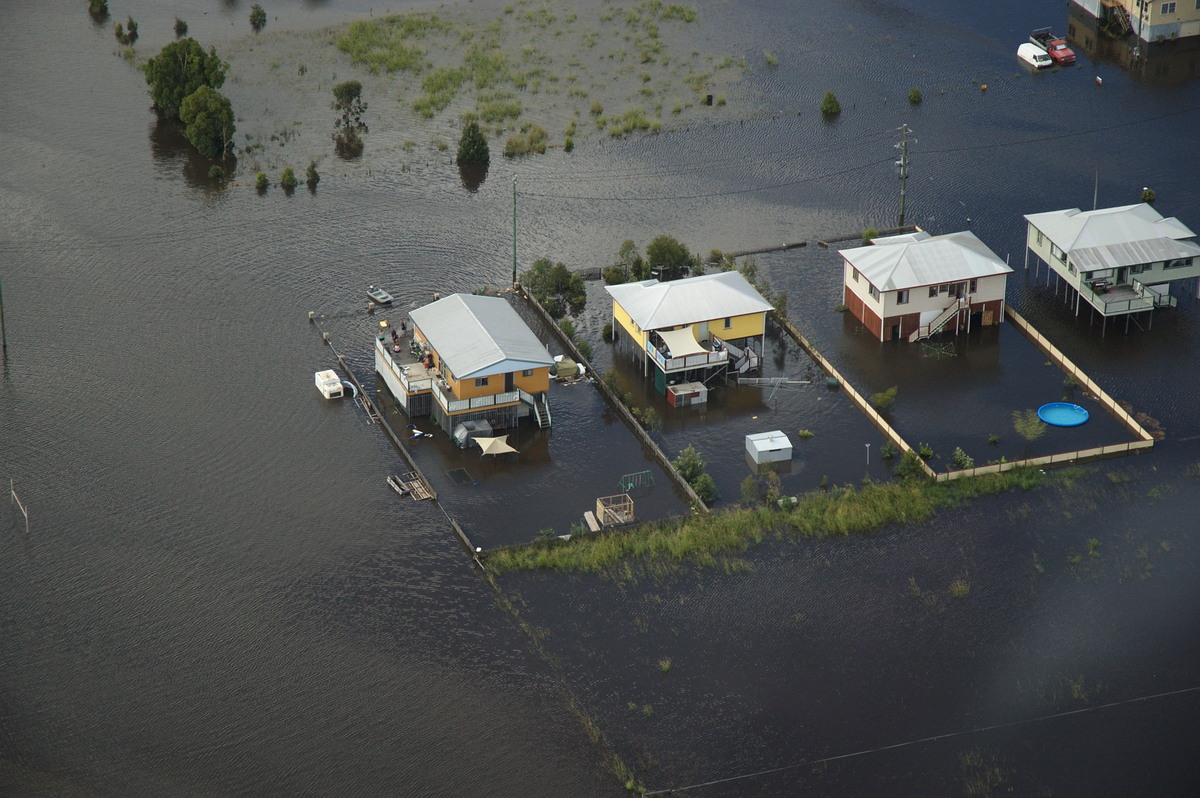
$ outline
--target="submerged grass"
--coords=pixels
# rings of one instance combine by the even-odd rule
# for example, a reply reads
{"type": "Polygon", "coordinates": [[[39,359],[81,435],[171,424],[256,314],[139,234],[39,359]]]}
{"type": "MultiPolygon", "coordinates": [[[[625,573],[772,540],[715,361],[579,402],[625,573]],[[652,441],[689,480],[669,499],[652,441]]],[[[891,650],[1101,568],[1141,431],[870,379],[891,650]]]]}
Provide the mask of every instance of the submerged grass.
{"type": "Polygon", "coordinates": [[[496,573],[524,570],[547,570],[613,574],[619,578],[632,578],[630,560],[671,564],[718,565],[769,535],[801,535],[807,537],[835,537],[875,532],[887,524],[917,523],[927,519],[940,509],[956,507],[976,497],[1036,487],[1045,476],[1036,469],[1027,468],[940,483],[921,481],[869,483],[857,488],[850,486],[807,494],[791,509],[776,511],[764,507],[732,509],[708,515],[650,523],[632,529],[572,537],[568,542],[557,539],[493,550],[487,554],[487,566],[496,573]]]}

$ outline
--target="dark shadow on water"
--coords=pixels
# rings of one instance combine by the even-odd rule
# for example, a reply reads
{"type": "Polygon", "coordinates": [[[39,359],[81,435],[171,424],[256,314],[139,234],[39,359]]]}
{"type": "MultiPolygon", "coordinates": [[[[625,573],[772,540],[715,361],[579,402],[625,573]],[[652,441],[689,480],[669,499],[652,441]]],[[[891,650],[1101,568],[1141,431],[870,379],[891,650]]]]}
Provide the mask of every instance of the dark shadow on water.
{"type": "Polygon", "coordinates": [[[489,164],[484,163],[482,164],[459,164],[458,167],[461,181],[464,188],[468,191],[473,193],[477,192],[486,179],[488,171],[489,164]]]}
{"type": "Polygon", "coordinates": [[[219,159],[210,159],[202,155],[187,141],[180,124],[171,120],[156,116],[149,129],[149,139],[152,157],[157,167],[165,174],[171,175],[181,173],[188,186],[216,194],[224,189],[228,180],[236,173],[237,159],[231,153],[219,159]],[[211,171],[215,165],[223,171],[224,177],[211,176],[211,171]]]}

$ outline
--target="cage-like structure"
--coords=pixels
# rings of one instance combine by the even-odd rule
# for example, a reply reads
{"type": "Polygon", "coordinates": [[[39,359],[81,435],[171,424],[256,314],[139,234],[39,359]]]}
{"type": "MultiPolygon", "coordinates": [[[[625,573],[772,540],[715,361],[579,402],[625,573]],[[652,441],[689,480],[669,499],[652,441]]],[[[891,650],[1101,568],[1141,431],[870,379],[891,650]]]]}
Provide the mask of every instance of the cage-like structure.
{"type": "Polygon", "coordinates": [[[617,495],[597,498],[595,516],[602,527],[612,526],[630,523],[634,520],[634,502],[630,494],[624,493],[617,495]]]}

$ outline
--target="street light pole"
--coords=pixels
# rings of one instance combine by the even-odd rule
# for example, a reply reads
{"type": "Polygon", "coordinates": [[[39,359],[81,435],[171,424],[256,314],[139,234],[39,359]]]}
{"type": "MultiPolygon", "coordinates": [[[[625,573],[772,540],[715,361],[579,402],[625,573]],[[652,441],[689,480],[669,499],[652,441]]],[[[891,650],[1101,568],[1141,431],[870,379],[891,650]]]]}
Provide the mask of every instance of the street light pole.
{"type": "Polygon", "coordinates": [[[2,341],[2,346],[4,354],[6,355],[7,349],[6,329],[4,319],[2,280],[0,280],[0,341],[2,341]]]}
{"type": "Polygon", "coordinates": [[[512,277],[512,282],[514,289],[517,283],[517,181],[514,174],[512,178],[513,198],[513,254],[512,277]]]}

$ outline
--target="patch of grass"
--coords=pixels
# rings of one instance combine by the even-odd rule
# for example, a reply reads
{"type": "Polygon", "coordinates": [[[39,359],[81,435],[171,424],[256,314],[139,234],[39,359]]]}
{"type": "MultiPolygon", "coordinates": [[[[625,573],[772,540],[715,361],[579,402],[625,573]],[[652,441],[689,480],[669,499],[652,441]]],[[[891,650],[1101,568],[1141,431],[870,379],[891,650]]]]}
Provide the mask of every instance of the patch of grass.
{"type": "Polygon", "coordinates": [[[512,135],[506,141],[504,155],[510,157],[516,157],[535,153],[540,154],[544,153],[546,148],[547,132],[542,128],[535,125],[528,126],[520,132],[512,135]]]}
{"type": "Polygon", "coordinates": [[[352,62],[363,66],[373,73],[405,71],[418,72],[425,66],[425,51],[409,42],[422,39],[432,32],[449,33],[452,28],[435,14],[405,14],[389,16],[374,20],[361,20],[351,23],[347,30],[335,38],[335,47],[350,56],[352,62]]]}
{"type": "Polygon", "coordinates": [[[422,81],[422,89],[424,94],[412,103],[413,110],[425,118],[432,118],[434,114],[443,110],[450,104],[466,77],[464,70],[443,67],[434,70],[425,76],[422,81]]]}
{"type": "Polygon", "coordinates": [[[813,437],[814,433],[808,429],[802,429],[797,432],[798,438],[802,440],[807,440],[813,437]]]}
{"type": "Polygon", "coordinates": [[[963,599],[970,593],[970,585],[964,576],[955,579],[950,583],[949,590],[950,595],[956,599],[963,599]]]}
{"type": "Polygon", "coordinates": [[[773,68],[779,66],[779,60],[772,51],[764,51],[764,58],[767,66],[773,68]]]}
{"type": "Polygon", "coordinates": [[[663,657],[658,660],[658,664],[660,671],[664,674],[668,673],[672,666],[672,661],[670,657],[663,657]]]}
{"type": "Polygon", "coordinates": [[[485,100],[481,105],[478,111],[479,118],[486,122],[502,122],[508,119],[520,118],[523,108],[521,101],[510,96],[495,95],[492,99],[485,100]]]}
{"type": "Polygon", "coordinates": [[[524,570],[551,570],[609,574],[619,578],[620,563],[625,563],[627,577],[634,573],[627,561],[638,560],[651,571],[668,573],[683,565],[715,566],[771,535],[810,537],[835,537],[872,533],[888,524],[920,523],[941,509],[959,506],[981,496],[1034,488],[1045,478],[1037,469],[1022,468],[935,484],[927,479],[820,490],[802,496],[794,507],[776,512],[765,507],[733,508],[715,513],[648,523],[625,530],[610,531],[564,541],[542,541],[492,550],[486,554],[487,564],[496,573],[524,570]]]}

